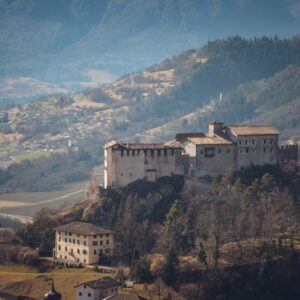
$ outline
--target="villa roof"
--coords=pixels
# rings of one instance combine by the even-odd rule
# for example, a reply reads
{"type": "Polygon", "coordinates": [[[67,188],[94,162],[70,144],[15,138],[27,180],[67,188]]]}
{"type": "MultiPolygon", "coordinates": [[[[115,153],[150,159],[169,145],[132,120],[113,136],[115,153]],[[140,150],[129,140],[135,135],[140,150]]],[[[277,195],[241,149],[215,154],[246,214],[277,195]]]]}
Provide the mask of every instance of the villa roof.
{"type": "Polygon", "coordinates": [[[187,138],[186,140],[191,142],[197,145],[228,145],[233,143],[228,140],[218,136],[213,137],[209,137],[205,136],[206,137],[196,138],[187,138]]]}
{"type": "Polygon", "coordinates": [[[104,234],[108,233],[112,233],[114,232],[110,230],[105,228],[100,227],[90,223],[78,222],[74,222],[59,226],[55,229],[58,231],[67,232],[82,235],[88,235],[86,236],[93,235],[104,234]]]}
{"type": "Polygon", "coordinates": [[[237,135],[278,135],[279,133],[279,131],[273,127],[272,126],[264,125],[229,125],[225,127],[229,128],[229,129],[234,133],[237,135]]]}
{"type": "Polygon", "coordinates": [[[74,286],[75,288],[79,286],[84,285],[88,286],[93,289],[105,289],[113,287],[116,287],[120,285],[119,282],[114,279],[110,277],[106,277],[82,283],[81,283],[74,286]]]}

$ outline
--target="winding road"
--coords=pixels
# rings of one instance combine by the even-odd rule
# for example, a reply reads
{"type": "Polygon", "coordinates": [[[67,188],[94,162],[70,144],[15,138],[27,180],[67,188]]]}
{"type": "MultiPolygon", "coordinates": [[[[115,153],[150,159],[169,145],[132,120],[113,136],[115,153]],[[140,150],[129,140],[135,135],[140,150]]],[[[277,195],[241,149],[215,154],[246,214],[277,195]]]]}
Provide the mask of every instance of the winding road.
{"type": "MultiPolygon", "coordinates": [[[[83,194],[85,191],[85,189],[80,189],[80,190],[68,193],[64,195],[46,200],[45,200],[38,202],[32,203],[28,203],[17,206],[17,208],[24,208],[33,207],[45,204],[54,202],[71,197],[77,194],[83,194]]],[[[1,213],[1,208],[0,211],[0,217],[8,218],[12,220],[18,221],[24,224],[32,223],[32,218],[27,216],[23,216],[19,215],[9,214],[2,212],[1,213]]],[[[5,209],[9,208],[13,208],[11,207],[5,207],[5,209]]],[[[16,208],[15,205],[14,208],[16,208]]]]}

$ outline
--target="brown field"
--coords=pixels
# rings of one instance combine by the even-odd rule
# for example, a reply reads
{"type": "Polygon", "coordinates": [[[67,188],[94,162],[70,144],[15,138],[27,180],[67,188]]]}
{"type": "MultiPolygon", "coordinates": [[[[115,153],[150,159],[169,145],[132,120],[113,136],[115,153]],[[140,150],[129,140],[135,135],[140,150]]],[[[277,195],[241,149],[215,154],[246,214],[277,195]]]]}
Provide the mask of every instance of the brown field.
{"type": "Polygon", "coordinates": [[[60,207],[75,203],[83,199],[85,191],[84,191],[88,181],[82,181],[68,185],[63,189],[58,191],[48,192],[19,193],[1,194],[0,197],[0,212],[15,215],[19,215],[32,217],[35,213],[41,209],[46,207],[52,209],[59,209],[60,207]]]}
{"type": "MultiPolygon", "coordinates": [[[[41,300],[45,293],[50,290],[51,283],[51,279],[54,279],[56,289],[62,294],[62,299],[75,299],[75,292],[74,285],[87,281],[92,280],[106,276],[110,276],[113,277],[113,275],[102,273],[94,273],[91,268],[74,269],[60,268],[56,267],[50,272],[39,273],[35,268],[22,265],[13,265],[11,266],[0,266],[0,291],[15,295],[31,296],[41,300]]],[[[146,286],[142,284],[134,284],[134,287],[130,289],[120,289],[120,293],[129,293],[133,292],[152,300],[162,299],[162,296],[166,296],[169,291],[163,284],[160,287],[161,296],[158,295],[157,285],[150,284],[146,286]]],[[[181,300],[182,298],[172,292],[173,300],[181,300]]]]}

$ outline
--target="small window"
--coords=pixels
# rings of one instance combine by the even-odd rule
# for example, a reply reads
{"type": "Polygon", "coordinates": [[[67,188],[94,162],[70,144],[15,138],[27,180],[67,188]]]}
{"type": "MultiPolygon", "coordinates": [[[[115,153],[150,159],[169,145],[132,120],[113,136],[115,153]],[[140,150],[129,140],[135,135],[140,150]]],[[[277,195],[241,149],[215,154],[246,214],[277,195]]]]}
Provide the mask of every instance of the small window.
{"type": "Polygon", "coordinates": [[[107,239],[106,244],[109,245],[109,240],[108,241],[107,239]]]}
{"type": "Polygon", "coordinates": [[[91,293],[88,293],[88,297],[91,297],[91,293]]]}
{"type": "Polygon", "coordinates": [[[211,147],[206,148],[204,149],[205,155],[205,157],[209,157],[208,158],[216,156],[215,155],[215,148],[211,147]]]}
{"type": "Polygon", "coordinates": [[[94,238],[97,238],[97,235],[94,235],[94,238]]]}
{"type": "Polygon", "coordinates": [[[97,251],[95,250],[93,252],[95,256],[97,253],[97,251]]]}
{"type": "Polygon", "coordinates": [[[73,239],[73,244],[75,244],[75,239],[73,239]]]}
{"type": "Polygon", "coordinates": [[[255,143],[255,140],[253,138],[252,140],[252,145],[256,144],[255,143]]]}
{"type": "Polygon", "coordinates": [[[147,150],[144,150],[144,154],[146,158],[147,155],[147,150]]]}
{"type": "Polygon", "coordinates": [[[61,246],[59,244],[58,249],[61,250],[61,246]]]}
{"type": "Polygon", "coordinates": [[[65,247],[65,251],[68,251],[67,247],[65,247]]]}
{"type": "Polygon", "coordinates": [[[174,149],[172,149],[171,152],[171,156],[174,156],[174,149]]]}
{"type": "Polygon", "coordinates": [[[103,241],[100,241],[100,245],[103,245],[103,241]]]}
{"type": "Polygon", "coordinates": [[[72,241],[72,239],[69,239],[69,243],[73,242],[72,241]]]}
{"type": "Polygon", "coordinates": [[[86,289],[86,285],[84,285],[84,289],[86,289]]]}
{"type": "Polygon", "coordinates": [[[266,144],[266,139],[264,139],[264,144],[266,144]]]}
{"type": "Polygon", "coordinates": [[[167,149],[164,149],[164,156],[167,156],[167,149]]]}
{"type": "Polygon", "coordinates": [[[82,292],[79,292],[78,295],[81,296],[82,296],[82,292]]]}
{"type": "Polygon", "coordinates": [[[121,150],[121,156],[124,156],[124,152],[125,151],[121,150]]]}
{"type": "Polygon", "coordinates": [[[132,150],[132,156],[135,156],[135,150],[132,150]]]}
{"type": "Polygon", "coordinates": [[[158,155],[160,158],[161,154],[161,150],[158,150],[158,155]]]}
{"type": "Polygon", "coordinates": [[[230,153],[230,149],[227,149],[227,153],[230,153]]]}
{"type": "Polygon", "coordinates": [[[77,242],[78,246],[80,243],[80,241],[78,239],[77,242]]]}
{"type": "Polygon", "coordinates": [[[264,146],[263,151],[266,152],[266,147],[265,148],[264,146]]]}
{"type": "Polygon", "coordinates": [[[243,152],[243,150],[241,149],[239,151],[241,155],[243,152]]]}
{"type": "Polygon", "coordinates": [[[242,140],[239,140],[239,145],[242,145],[242,140]]]}
{"type": "Polygon", "coordinates": [[[119,174],[122,176],[123,176],[123,173],[119,174]]]}
{"type": "Polygon", "coordinates": [[[98,242],[97,241],[93,241],[93,246],[97,246],[98,244],[98,242]]]}
{"type": "Polygon", "coordinates": [[[249,148],[246,148],[246,153],[249,153],[249,148]]]}
{"type": "Polygon", "coordinates": [[[248,140],[245,140],[245,145],[249,144],[248,143],[248,140]]]}
{"type": "Polygon", "coordinates": [[[83,250],[83,254],[86,255],[87,254],[87,250],[83,250]]]}
{"type": "Polygon", "coordinates": [[[221,154],[222,150],[221,152],[221,149],[218,149],[218,153],[221,154]]]}
{"type": "Polygon", "coordinates": [[[271,146],[270,151],[271,152],[273,152],[273,148],[271,146]]]}
{"type": "Polygon", "coordinates": [[[128,149],[127,151],[127,156],[131,155],[130,154],[130,151],[128,149]]]}
{"type": "Polygon", "coordinates": [[[84,241],[84,246],[86,246],[86,241],[84,241]]]}
{"type": "Polygon", "coordinates": [[[154,155],[154,151],[155,150],[151,149],[151,157],[155,156],[154,155]]]}
{"type": "Polygon", "coordinates": [[[204,151],[203,153],[203,150],[200,150],[200,154],[203,155],[204,151]]]}
{"type": "Polygon", "coordinates": [[[86,259],[84,259],[84,263],[86,263],[86,259]]]}
{"type": "Polygon", "coordinates": [[[77,253],[80,254],[80,249],[77,249],[77,253]]]}
{"type": "Polygon", "coordinates": [[[252,152],[255,153],[255,149],[253,149],[252,152]]]}
{"type": "Polygon", "coordinates": [[[107,232],[106,237],[109,237],[109,233],[108,234],[107,232]]]}
{"type": "Polygon", "coordinates": [[[72,233],[69,233],[69,236],[72,236],[72,233]]]}
{"type": "Polygon", "coordinates": [[[67,238],[65,238],[65,242],[67,242],[67,238]]]}
{"type": "Polygon", "coordinates": [[[100,234],[100,238],[104,237],[103,236],[103,234],[100,234]]]}
{"type": "Polygon", "coordinates": [[[273,139],[270,139],[270,144],[273,144],[273,139]]]}
{"type": "Polygon", "coordinates": [[[61,239],[59,236],[59,241],[60,243],[61,239]]]}

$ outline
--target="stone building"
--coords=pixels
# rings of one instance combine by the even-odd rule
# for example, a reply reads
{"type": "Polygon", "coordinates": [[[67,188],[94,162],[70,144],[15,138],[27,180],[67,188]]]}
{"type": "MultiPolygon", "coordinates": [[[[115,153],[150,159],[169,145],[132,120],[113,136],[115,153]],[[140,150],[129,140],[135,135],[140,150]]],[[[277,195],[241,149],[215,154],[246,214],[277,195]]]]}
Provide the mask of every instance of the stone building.
{"type": "Polygon", "coordinates": [[[297,160],[298,144],[278,147],[279,131],[271,126],[263,125],[226,125],[222,122],[210,122],[208,128],[208,135],[201,132],[195,133],[185,133],[177,134],[174,140],[165,143],[155,144],[127,144],[114,141],[107,143],[104,147],[105,151],[104,164],[104,188],[122,187],[139,179],[145,179],[150,181],[154,181],[161,176],[182,175],[189,177],[205,178],[223,174],[227,171],[234,171],[244,167],[248,167],[252,165],[281,164],[291,160],[297,160]]]}
{"type": "Polygon", "coordinates": [[[73,222],[57,227],[56,229],[55,240],[54,259],[59,262],[68,263],[77,263],[91,265],[98,264],[100,256],[109,256],[113,254],[114,250],[114,234],[111,230],[99,227],[89,223],[77,222],[73,222]]]}
{"type": "Polygon", "coordinates": [[[157,178],[164,176],[169,176],[173,174],[179,175],[183,175],[182,154],[181,155],[182,149],[181,144],[175,140],[170,142],[165,143],[137,144],[119,143],[115,141],[110,142],[104,145],[104,188],[117,187],[121,187],[126,185],[139,179],[145,179],[149,181],[156,181],[157,178]]]}

